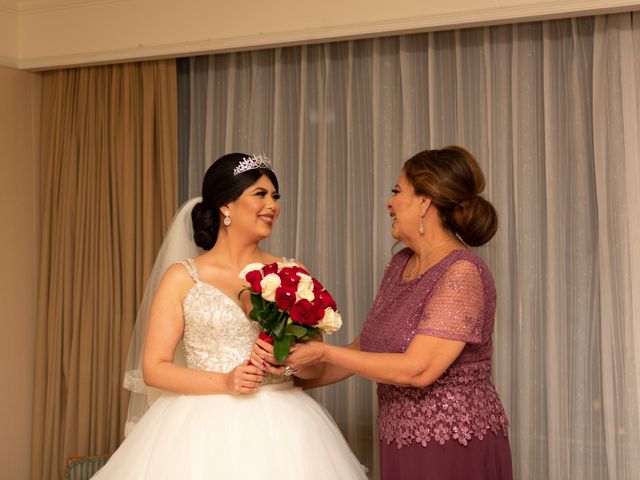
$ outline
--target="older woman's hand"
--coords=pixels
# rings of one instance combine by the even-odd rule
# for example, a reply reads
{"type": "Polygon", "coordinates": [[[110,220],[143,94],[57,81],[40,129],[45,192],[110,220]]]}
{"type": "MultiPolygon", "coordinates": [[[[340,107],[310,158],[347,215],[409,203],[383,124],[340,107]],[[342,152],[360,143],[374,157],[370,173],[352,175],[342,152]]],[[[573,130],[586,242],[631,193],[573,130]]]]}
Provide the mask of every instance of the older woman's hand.
{"type": "Polygon", "coordinates": [[[323,356],[326,345],[321,341],[312,341],[303,342],[297,343],[292,347],[289,355],[285,361],[285,365],[289,366],[293,371],[298,371],[322,361],[323,356]]]}

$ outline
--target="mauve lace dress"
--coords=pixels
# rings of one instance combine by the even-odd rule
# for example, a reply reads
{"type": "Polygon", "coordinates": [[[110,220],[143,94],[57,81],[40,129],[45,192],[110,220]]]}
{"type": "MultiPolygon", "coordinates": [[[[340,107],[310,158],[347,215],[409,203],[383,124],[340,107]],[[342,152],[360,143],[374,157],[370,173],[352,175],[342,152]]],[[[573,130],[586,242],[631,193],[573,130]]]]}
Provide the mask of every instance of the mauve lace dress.
{"type": "Polygon", "coordinates": [[[362,351],[398,353],[405,351],[416,334],[466,342],[460,355],[438,380],[426,388],[402,387],[380,383],[377,388],[379,409],[378,422],[382,478],[386,480],[439,479],[448,480],[469,479],[503,480],[512,478],[511,456],[507,432],[508,421],[499,397],[490,379],[493,325],[495,316],[496,292],[492,276],[487,266],[475,253],[465,249],[455,250],[419,277],[405,282],[402,278],[402,273],[412,253],[408,248],[395,255],[387,267],[378,293],[363,328],[360,339],[362,351]]]}

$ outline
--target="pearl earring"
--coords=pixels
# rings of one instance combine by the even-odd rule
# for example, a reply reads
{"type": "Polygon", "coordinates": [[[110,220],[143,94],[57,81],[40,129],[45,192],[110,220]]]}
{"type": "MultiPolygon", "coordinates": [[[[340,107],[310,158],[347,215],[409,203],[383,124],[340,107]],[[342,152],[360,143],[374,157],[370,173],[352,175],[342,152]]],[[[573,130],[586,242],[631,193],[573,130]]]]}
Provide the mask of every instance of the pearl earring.
{"type": "Polygon", "coordinates": [[[228,212],[224,212],[223,214],[225,217],[223,221],[224,225],[228,227],[231,223],[230,213],[227,211],[228,212]]]}

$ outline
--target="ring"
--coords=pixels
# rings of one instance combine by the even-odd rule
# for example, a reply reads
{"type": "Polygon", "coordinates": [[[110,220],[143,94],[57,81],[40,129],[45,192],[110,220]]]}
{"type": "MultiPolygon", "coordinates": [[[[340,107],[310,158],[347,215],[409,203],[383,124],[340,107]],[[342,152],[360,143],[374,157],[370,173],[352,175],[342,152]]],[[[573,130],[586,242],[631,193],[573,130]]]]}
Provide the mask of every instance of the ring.
{"type": "Polygon", "coordinates": [[[290,376],[294,374],[295,372],[291,367],[287,365],[284,369],[284,376],[290,376]]]}

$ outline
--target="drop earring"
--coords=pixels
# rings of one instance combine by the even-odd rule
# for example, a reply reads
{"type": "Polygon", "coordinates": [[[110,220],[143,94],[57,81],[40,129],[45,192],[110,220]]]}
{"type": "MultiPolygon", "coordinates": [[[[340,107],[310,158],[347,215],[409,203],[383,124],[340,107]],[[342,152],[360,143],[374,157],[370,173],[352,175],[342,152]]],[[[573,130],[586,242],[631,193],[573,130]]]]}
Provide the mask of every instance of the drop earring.
{"type": "Polygon", "coordinates": [[[224,217],[225,217],[223,221],[224,225],[228,227],[231,223],[230,213],[228,211],[223,213],[224,217]]]}
{"type": "MultiPolygon", "coordinates": [[[[426,212],[428,209],[430,205],[430,203],[427,207],[427,210],[426,208],[425,213],[421,213],[420,211],[419,224],[419,230],[418,228],[419,233],[421,236],[424,235],[425,232],[423,224],[423,219],[426,214],[426,212]]],[[[421,205],[424,204],[424,200],[425,201],[423,198],[421,205]]]]}

